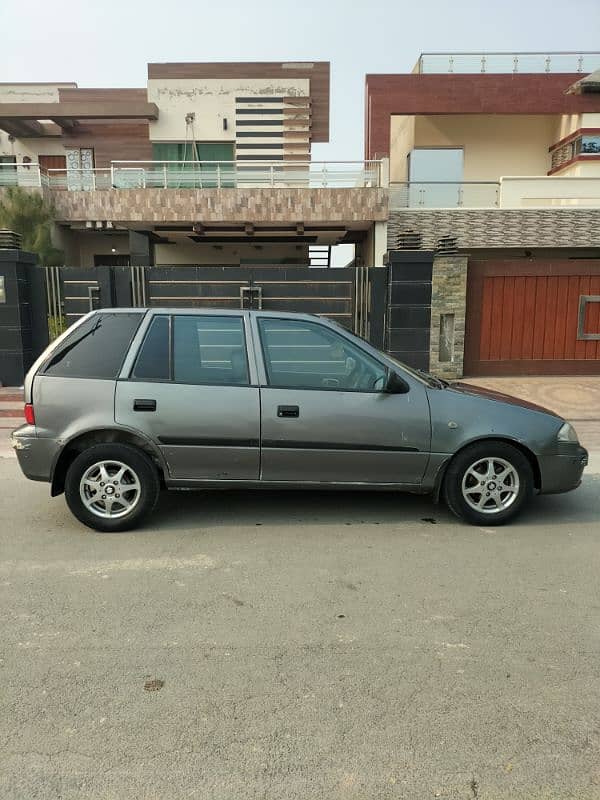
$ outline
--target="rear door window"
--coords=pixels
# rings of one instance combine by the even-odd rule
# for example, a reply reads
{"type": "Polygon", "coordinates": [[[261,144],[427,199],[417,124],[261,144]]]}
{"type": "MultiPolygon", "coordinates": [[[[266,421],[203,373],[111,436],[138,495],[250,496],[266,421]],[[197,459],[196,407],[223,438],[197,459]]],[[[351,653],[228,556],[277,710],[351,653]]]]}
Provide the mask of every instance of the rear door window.
{"type": "Polygon", "coordinates": [[[199,315],[178,315],[173,317],[173,372],[175,382],[190,384],[223,385],[249,385],[249,379],[245,337],[242,318],[233,316],[199,315]]]}
{"type": "Polygon", "coordinates": [[[143,317],[143,313],[105,313],[95,315],[80,325],[52,356],[44,371],[47,376],[105,379],[116,379],[134,335],[143,317]]]}

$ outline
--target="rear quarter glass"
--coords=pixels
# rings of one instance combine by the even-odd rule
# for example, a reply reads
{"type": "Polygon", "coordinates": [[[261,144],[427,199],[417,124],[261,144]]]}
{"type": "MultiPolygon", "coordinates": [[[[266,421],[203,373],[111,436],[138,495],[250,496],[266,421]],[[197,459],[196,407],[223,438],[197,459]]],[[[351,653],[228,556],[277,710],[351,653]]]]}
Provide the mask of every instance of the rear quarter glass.
{"type": "Polygon", "coordinates": [[[144,315],[143,311],[129,313],[105,313],[94,315],[88,319],[74,331],[72,336],[67,338],[56,351],[52,353],[48,362],[42,370],[42,374],[50,377],[116,379],[135,333],[144,315]]]}

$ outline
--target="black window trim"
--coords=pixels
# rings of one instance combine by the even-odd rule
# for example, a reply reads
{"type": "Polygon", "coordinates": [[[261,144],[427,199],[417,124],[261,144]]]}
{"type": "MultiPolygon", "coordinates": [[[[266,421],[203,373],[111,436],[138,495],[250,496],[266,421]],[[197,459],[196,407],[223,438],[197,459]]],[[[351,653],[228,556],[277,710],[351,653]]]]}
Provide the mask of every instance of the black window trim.
{"type": "MultiPolygon", "coordinates": [[[[244,314],[205,314],[191,311],[186,313],[165,314],[159,313],[152,315],[151,320],[146,329],[142,340],[136,353],[128,376],[122,379],[130,382],[166,384],[188,386],[211,386],[223,388],[256,388],[256,384],[251,383],[251,374],[248,350],[248,340],[244,314]],[[174,331],[175,317],[195,317],[230,319],[236,319],[240,321],[243,340],[247,377],[247,382],[241,383],[224,383],[202,382],[192,383],[175,380],[174,371],[175,354],[174,349],[174,331]],[[138,378],[133,375],[134,369],[154,319],[165,316],[169,318],[169,379],[148,379],[138,378]]],[[[186,308],[181,311],[186,312],[186,308]]]]}
{"type": "Polygon", "coordinates": [[[141,383],[168,383],[172,382],[173,374],[172,328],[172,314],[167,314],[159,313],[151,316],[150,320],[143,334],[143,337],[135,355],[128,375],[122,380],[141,383]],[[168,319],[169,353],[169,378],[157,379],[140,378],[134,375],[134,372],[146,341],[155,320],[164,317],[168,319]]]}
{"type": "MultiPolygon", "coordinates": [[[[276,320],[282,322],[295,322],[294,318],[256,315],[257,327],[259,341],[266,382],[264,388],[285,390],[292,391],[318,391],[352,393],[370,394],[374,394],[378,395],[382,394],[382,390],[368,390],[348,388],[328,387],[295,387],[272,384],[270,382],[261,324],[262,320],[276,320]]],[[[347,339],[342,332],[330,328],[319,321],[302,319],[297,321],[314,325],[327,330],[331,331],[352,344],[358,350],[381,365],[387,371],[389,369],[388,365],[378,359],[366,350],[351,340],[347,339]]]]}

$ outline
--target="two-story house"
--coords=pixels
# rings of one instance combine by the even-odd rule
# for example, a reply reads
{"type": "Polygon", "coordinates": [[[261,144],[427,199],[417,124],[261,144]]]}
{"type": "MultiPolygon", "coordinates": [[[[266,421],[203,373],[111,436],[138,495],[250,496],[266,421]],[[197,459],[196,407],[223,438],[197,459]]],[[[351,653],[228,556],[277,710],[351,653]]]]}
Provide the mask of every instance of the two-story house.
{"type": "Polygon", "coordinates": [[[424,53],[411,74],[366,76],[365,157],[371,159],[390,157],[390,211],[388,245],[392,276],[387,322],[388,348],[409,362],[452,376],[468,375],[600,373],[600,86],[598,53],[436,53],[424,53]]]}
{"type": "Polygon", "coordinates": [[[381,264],[386,242],[387,197],[379,162],[316,162],[310,158],[312,145],[329,141],[330,66],[328,62],[274,63],[149,63],[146,88],[84,89],[74,83],[0,84],[0,187],[17,185],[42,191],[54,204],[58,241],[69,266],[144,264],[171,265],[329,264],[330,247],[344,242],[355,245],[358,264],[381,264]]]}

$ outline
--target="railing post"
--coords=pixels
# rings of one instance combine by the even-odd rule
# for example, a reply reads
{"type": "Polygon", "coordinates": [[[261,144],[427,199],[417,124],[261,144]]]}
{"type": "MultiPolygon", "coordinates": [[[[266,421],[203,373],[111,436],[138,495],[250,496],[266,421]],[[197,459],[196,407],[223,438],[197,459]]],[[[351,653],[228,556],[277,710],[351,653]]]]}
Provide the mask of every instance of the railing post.
{"type": "Polygon", "coordinates": [[[550,73],[551,69],[551,58],[548,54],[545,58],[545,71],[546,73],[550,73]]]}
{"type": "Polygon", "coordinates": [[[486,58],[485,54],[482,54],[481,59],[481,72],[484,73],[486,72],[486,58]]]}
{"type": "Polygon", "coordinates": [[[163,188],[167,189],[167,166],[165,162],[163,162],[163,188]]]}
{"type": "Polygon", "coordinates": [[[269,168],[270,172],[270,185],[272,189],[274,186],[274,167],[273,163],[271,163],[269,168]]]}
{"type": "Polygon", "coordinates": [[[221,173],[220,162],[218,162],[217,165],[217,188],[222,188],[221,185],[221,173]]]}
{"type": "Polygon", "coordinates": [[[582,72],[583,70],[583,55],[579,55],[578,57],[577,64],[577,72],[582,72]]]}
{"type": "Polygon", "coordinates": [[[514,54],[513,59],[513,72],[516,73],[518,72],[518,55],[516,54],[514,54]]]}
{"type": "Polygon", "coordinates": [[[327,167],[326,163],[323,163],[322,172],[322,188],[326,188],[328,184],[327,181],[327,167]]]}
{"type": "Polygon", "coordinates": [[[111,188],[115,188],[114,168],[114,164],[111,160],[110,172],[111,184],[111,188]]]}
{"type": "Polygon", "coordinates": [[[37,168],[38,185],[41,189],[42,185],[42,182],[41,169],[39,164],[38,163],[37,168]]]}
{"type": "Polygon", "coordinates": [[[464,194],[462,184],[458,184],[457,199],[457,206],[462,206],[464,201],[464,194]]]}

